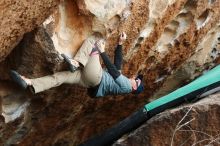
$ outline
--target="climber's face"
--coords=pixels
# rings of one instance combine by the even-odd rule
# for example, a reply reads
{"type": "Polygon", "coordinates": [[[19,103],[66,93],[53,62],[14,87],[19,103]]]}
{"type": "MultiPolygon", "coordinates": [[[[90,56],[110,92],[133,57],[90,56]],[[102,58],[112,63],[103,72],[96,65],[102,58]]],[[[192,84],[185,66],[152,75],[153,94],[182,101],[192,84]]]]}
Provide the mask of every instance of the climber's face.
{"type": "Polygon", "coordinates": [[[129,79],[132,87],[132,91],[137,90],[137,84],[135,80],[135,77],[133,77],[129,79]]]}
{"type": "Polygon", "coordinates": [[[136,77],[134,75],[133,77],[129,79],[132,87],[133,92],[135,89],[136,91],[141,82],[140,79],[136,79],[136,77]]]}

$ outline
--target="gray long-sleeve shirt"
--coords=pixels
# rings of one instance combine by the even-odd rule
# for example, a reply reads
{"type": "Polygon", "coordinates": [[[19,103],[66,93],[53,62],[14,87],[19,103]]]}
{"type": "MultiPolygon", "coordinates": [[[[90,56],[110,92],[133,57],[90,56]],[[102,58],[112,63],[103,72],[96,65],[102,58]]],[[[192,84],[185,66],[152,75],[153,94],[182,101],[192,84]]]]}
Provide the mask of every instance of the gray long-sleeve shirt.
{"type": "Polygon", "coordinates": [[[108,72],[104,71],[103,72],[102,79],[99,86],[98,91],[96,95],[96,97],[101,97],[107,95],[115,95],[129,93],[132,91],[132,87],[130,82],[128,78],[123,75],[122,74],[115,79],[113,79],[113,78],[108,72]]]}

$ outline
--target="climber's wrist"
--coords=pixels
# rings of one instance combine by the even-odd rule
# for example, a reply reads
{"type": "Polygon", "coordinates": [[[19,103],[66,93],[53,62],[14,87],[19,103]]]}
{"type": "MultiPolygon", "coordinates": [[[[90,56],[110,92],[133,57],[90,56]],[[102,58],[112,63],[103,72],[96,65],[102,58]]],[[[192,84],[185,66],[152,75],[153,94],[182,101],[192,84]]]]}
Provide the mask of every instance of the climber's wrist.
{"type": "Polygon", "coordinates": [[[124,41],[120,40],[118,41],[118,45],[123,45],[124,41]]]}

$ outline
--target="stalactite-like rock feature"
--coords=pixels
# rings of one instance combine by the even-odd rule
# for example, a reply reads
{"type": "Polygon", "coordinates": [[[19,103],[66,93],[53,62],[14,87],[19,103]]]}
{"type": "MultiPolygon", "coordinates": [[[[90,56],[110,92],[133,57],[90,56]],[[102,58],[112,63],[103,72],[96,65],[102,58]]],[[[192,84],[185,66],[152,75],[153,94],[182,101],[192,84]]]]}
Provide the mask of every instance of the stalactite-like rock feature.
{"type": "Polygon", "coordinates": [[[17,1],[11,0],[1,0],[0,5],[0,27],[1,25],[0,34],[0,53],[0,61],[4,60],[4,59],[19,42],[22,38],[24,33],[28,32],[32,30],[36,27],[40,25],[53,11],[56,7],[59,1],[57,0],[47,0],[31,1],[21,0],[17,1]]]}
{"type": "Polygon", "coordinates": [[[81,11],[86,12],[84,11],[89,11],[90,13],[94,15],[99,19],[105,21],[107,21],[116,15],[120,15],[122,12],[127,6],[127,4],[131,1],[129,0],[120,0],[116,1],[112,0],[101,0],[103,1],[95,0],[88,0],[80,1],[78,0],[79,8],[81,8],[81,11]]]}
{"type": "MultiPolygon", "coordinates": [[[[0,18],[1,22],[0,39],[0,109],[1,113],[0,120],[0,145],[19,145],[23,146],[38,145],[45,146],[52,145],[56,146],[63,145],[76,145],[86,140],[93,135],[100,133],[126,117],[149,101],[162,96],[190,81],[220,63],[220,21],[220,0],[80,0],[28,1],[22,0],[18,1],[2,0],[0,4],[0,18]],[[124,31],[128,37],[123,46],[124,62],[123,73],[128,76],[141,72],[144,76],[145,92],[137,96],[130,95],[109,96],[98,99],[93,99],[87,96],[86,89],[75,85],[63,85],[35,95],[31,94],[27,91],[23,91],[12,82],[8,73],[11,68],[30,78],[35,78],[51,74],[60,71],[67,70],[67,66],[59,54],[64,53],[70,57],[74,56],[85,39],[94,33],[99,33],[107,40],[106,51],[112,59],[119,34],[124,31]]],[[[155,133],[171,134],[172,132],[165,130],[161,131],[156,128],[160,124],[166,122],[166,115],[175,117],[175,119],[166,123],[175,125],[184,114],[187,107],[175,109],[157,116],[147,123],[153,128],[144,125],[143,129],[151,129],[155,133]]],[[[207,99],[194,105],[198,111],[196,116],[198,120],[205,120],[201,114],[211,115],[211,112],[219,115],[219,103],[213,104],[207,99]],[[208,106],[200,106],[201,102],[208,106]]],[[[148,136],[151,145],[162,145],[161,140],[150,132],[146,134],[141,130],[136,134],[144,136],[148,136]]],[[[139,140],[131,136],[127,139],[114,145],[130,145],[139,140]]],[[[216,117],[211,124],[215,129],[219,130],[219,124],[216,117]]],[[[177,133],[175,137],[182,137],[184,141],[185,134],[177,133]]],[[[173,144],[180,144],[178,140],[174,139],[173,144]]],[[[167,138],[163,141],[170,144],[167,138]]],[[[208,124],[204,129],[209,128],[208,124]]],[[[197,128],[202,128],[199,124],[197,128]]]]}
{"type": "Polygon", "coordinates": [[[121,19],[125,19],[130,14],[129,10],[126,10],[131,2],[126,0],[114,1],[115,0],[107,1],[105,0],[101,1],[97,0],[89,1],[91,0],[85,1],[78,0],[78,1],[67,0],[62,2],[59,6],[58,13],[52,16],[51,22],[56,24],[53,34],[52,39],[54,43],[55,47],[60,53],[64,53],[70,57],[74,56],[84,40],[90,35],[95,32],[101,33],[104,36],[110,36],[115,29],[117,29],[121,19]]]}
{"type": "Polygon", "coordinates": [[[52,36],[52,39],[55,47],[58,52],[67,54],[68,56],[73,57],[73,56],[81,45],[84,39],[85,40],[92,33],[91,29],[92,23],[92,18],[88,16],[86,16],[80,13],[78,8],[76,2],[71,0],[65,0],[67,1],[62,1],[58,8],[58,9],[57,13],[51,16],[53,18],[49,21],[55,25],[52,36]]]}

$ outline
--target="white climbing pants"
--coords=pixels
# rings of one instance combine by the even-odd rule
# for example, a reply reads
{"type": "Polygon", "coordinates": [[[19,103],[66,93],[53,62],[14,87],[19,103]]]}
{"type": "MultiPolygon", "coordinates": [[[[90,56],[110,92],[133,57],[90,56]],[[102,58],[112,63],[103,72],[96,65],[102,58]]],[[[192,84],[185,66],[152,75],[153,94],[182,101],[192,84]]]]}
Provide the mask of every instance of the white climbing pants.
{"type": "Polygon", "coordinates": [[[102,69],[99,58],[99,54],[90,56],[93,47],[95,42],[98,38],[94,37],[96,36],[92,36],[87,39],[84,42],[74,58],[74,60],[75,60],[81,63],[84,67],[83,69],[79,70],[78,70],[73,73],[69,71],[58,72],[52,75],[42,77],[34,79],[31,79],[32,84],[36,94],[37,93],[44,91],[53,87],[55,87],[65,83],[70,84],[78,84],[82,86],[87,88],[89,87],[93,87],[99,84],[101,80],[102,76],[102,69]]]}

